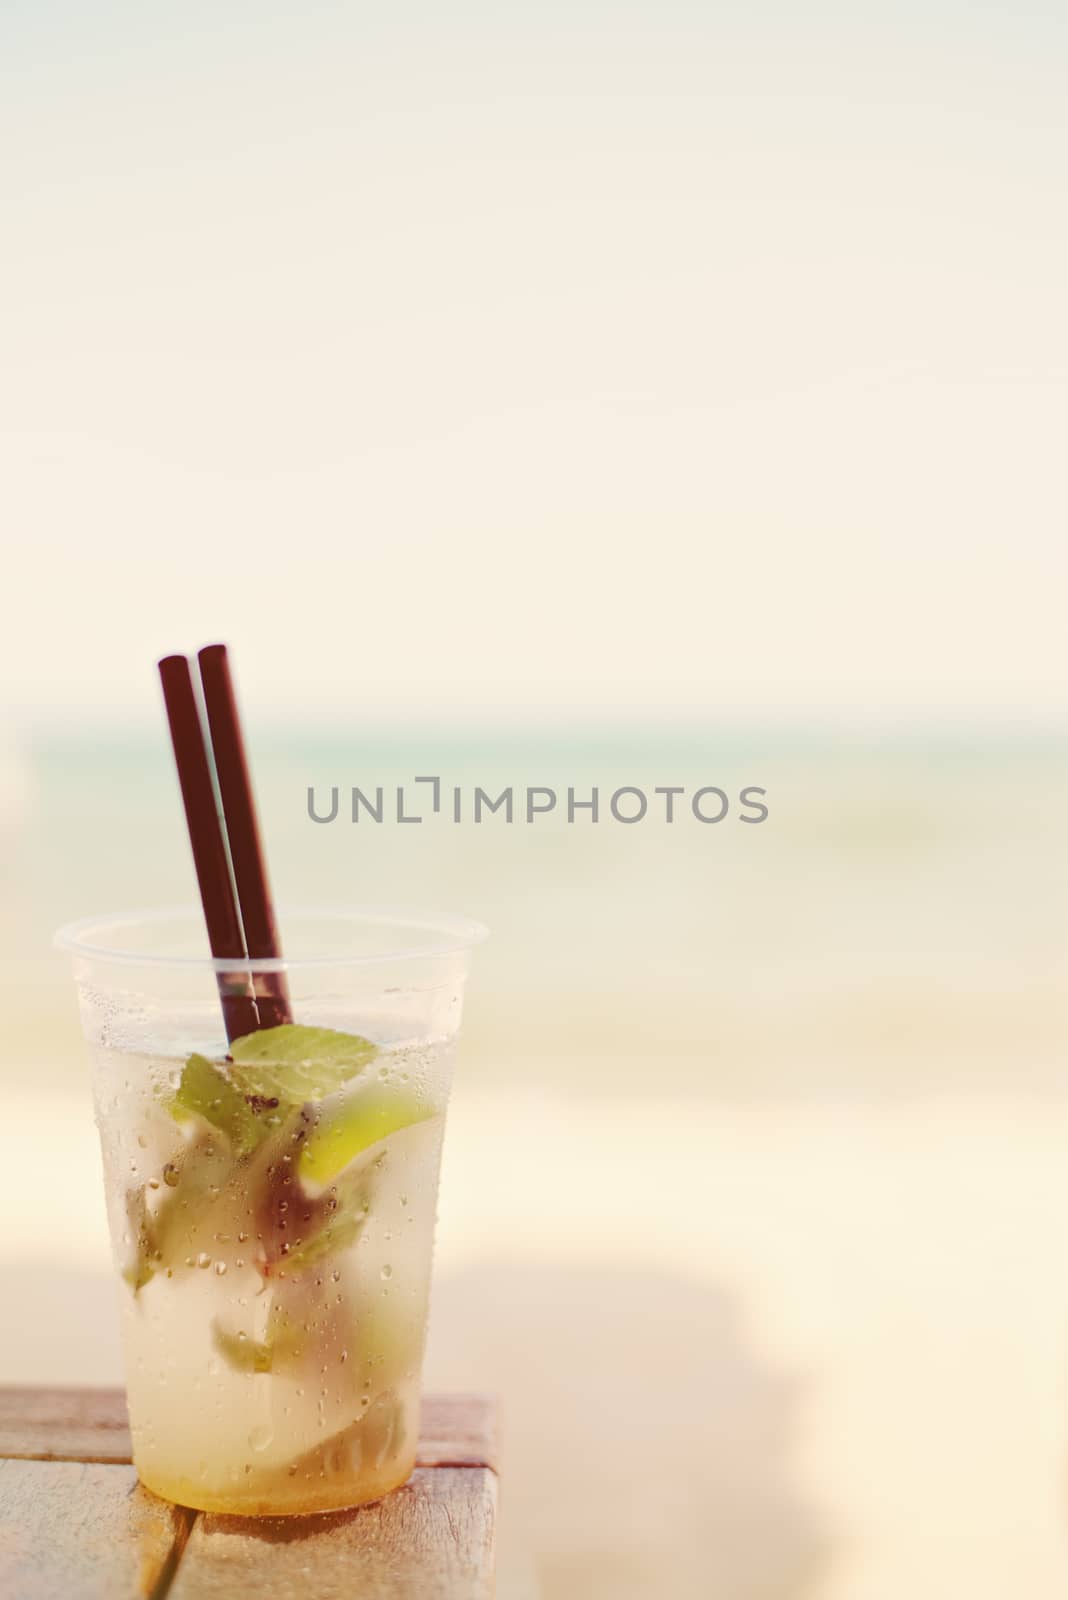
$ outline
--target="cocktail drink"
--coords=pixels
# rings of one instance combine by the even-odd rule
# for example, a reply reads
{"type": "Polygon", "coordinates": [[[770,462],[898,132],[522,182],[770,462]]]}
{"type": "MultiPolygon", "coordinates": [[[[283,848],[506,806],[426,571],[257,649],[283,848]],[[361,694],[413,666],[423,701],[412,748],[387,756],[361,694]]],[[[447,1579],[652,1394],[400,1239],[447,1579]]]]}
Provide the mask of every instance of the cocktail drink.
{"type": "Polygon", "coordinates": [[[252,1514],[316,1513],[373,1500],[407,1479],[414,1462],[439,1162],[468,950],[482,929],[459,919],[354,912],[288,916],[286,961],[245,961],[239,972],[193,952],[202,938],[195,915],[114,920],[65,930],[59,940],[73,953],[92,1071],[114,1257],[119,1274],[134,1462],[146,1487],[173,1501],[210,1511],[252,1514]],[[215,984],[264,993],[284,970],[296,1021],[226,1040],[215,984]]]}

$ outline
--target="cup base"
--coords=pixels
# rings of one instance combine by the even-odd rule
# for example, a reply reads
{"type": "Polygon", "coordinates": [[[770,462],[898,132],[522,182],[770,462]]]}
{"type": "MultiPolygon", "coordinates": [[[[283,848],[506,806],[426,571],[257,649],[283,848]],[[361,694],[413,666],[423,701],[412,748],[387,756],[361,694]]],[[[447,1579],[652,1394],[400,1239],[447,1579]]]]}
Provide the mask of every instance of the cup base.
{"type": "Polygon", "coordinates": [[[317,1485],[295,1483],[291,1490],[267,1494],[213,1493],[187,1481],[137,1469],[139,1480],[143,1487],[157,1497],[186,1508],[210,1514],[246,1518],[293,1518],[344,1512],[378,1501],[405,1484],[411,1476],[415,1462],[411,1459],[377,1475],[362,1475],[360,1480],[317,1485]]]}

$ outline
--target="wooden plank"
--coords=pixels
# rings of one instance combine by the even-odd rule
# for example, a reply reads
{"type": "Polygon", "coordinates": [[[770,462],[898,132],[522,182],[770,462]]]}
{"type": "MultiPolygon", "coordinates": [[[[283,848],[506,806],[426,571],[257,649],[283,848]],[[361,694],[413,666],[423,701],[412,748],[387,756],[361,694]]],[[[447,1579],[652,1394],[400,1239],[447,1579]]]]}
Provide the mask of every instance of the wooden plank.
{"type": "Polygon", "coordinates": [[[0,1516],[0,1596],[36,1600],[155,1600],[166,1592],[170,1600],[261,1600],[269,1571],[271,1600],[309,1600],[308,1571],[315,1572],[315,1600],[485,1600],[492,1595],[497,1453],[494,1403],[482,1396],[427,1396],[424,1401],[417,1469],[408,1485],[376,1504],[353,1512],[303,1519],[204,1518],[159,1500],[140,1487],[128,1459],[130,1446],[124,1398],[119,1390],[0,1389],[0,1457],[0,1516]]]}
{"type": "MultiPolygon", "coordinates": [[[[0,1457],[29,1460],[130,1463],[131,1449],[124,1395],[117,1389],[25,1388],[0,1388],[0,1457]]],[[[421,1466],[486,1466],[497,1470],[498,1460],[494,1403],[485,1396],[471,1395],[428,1396],[424,1397],[417,1464],[421,1466]]]]}
{"type": "Polygon", "coordinates": [[[499,1468],[499,1450],[496,1402],[488,1396],[475,1394],[428,1395],[423,1398],[417,1466],[489,1467],[496,1472],[499,1468]]]}
{"type": "Polygon", "coordinates": [[[139,1486],[130,1466],[60,1462],[1,1460],[0,1465],[0,1595],[18,1600],[148,1600],[162,1592],[192,1524],[193,1514],[155,1498],[139,1486]]]}
{"type": "Polygon", "coordinates": [[[408,1484],[375,1504],[354,1511],[306,1518],[237,1518],[206,1515],[196,1518],[167,1600],[263,1600],[266,1593],[273,1600],[365,1600],[491,1600],[494,1590],[494,1537],[497,1496],[497,1476],[486,1467],[417,1469],[408,1484]]]}
{"type": "Polygon", "coordinates": [[[120,1389],[96,1389],[0,1387],[0,1457],[30,1460],[129,1463],[132,1458],[125,1397],[120,1389]]]}

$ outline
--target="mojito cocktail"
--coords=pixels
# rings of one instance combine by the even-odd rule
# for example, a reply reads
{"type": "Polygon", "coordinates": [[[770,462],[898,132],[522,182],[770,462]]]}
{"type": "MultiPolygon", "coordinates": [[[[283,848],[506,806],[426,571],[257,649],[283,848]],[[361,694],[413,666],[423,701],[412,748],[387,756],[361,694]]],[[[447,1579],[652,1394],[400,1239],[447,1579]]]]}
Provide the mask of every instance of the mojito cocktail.
{"type": "MultiPolygon", "coordinates": [[[[406,1480],[414,1463],[440,1152],[468,947],[482,930],[451,918],[410,923],[378,914],[317,918],[318,936],[354,946],[348,954],[285,961],[296,1021],[225,1042],[211,988],[220,964],[166,955],[175,932],[165,920],[72,931],[63,940],[74,953],[90,1053],[114,1255],[119,1274],[134,1462],[146,1487],[177,1503],[217,1512],[277,1514],[320,1512],[373,1500],[406,1480]]],[[[295,948],[306,929],[296,916],[286,923],[295,948]]],[[[250,961],[243,981],[263,981],[250,961]]]]}

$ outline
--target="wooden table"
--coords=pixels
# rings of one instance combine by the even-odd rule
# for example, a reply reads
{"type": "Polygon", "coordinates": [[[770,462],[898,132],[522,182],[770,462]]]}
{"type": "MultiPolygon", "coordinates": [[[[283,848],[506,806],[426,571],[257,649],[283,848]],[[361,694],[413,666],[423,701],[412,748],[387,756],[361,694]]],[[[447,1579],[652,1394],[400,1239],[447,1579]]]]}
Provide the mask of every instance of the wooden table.
{"type": "Polygon", "coordinates": [[[161,1501],[139,1485],[132,1467],[124,1396],[117,1390],[0,1389],[0,1595],[5,1600],[210,1600],[450,1600],[489,1600],[493,1593],[496,1468],[495,1417],[492,1403],[477,1396],[432,1396],[425,1399],[416,1469],[408,1484],[376,1504],[355,1511],[303,1518],[253,1519],[202,1514],[161,1501]]]}

